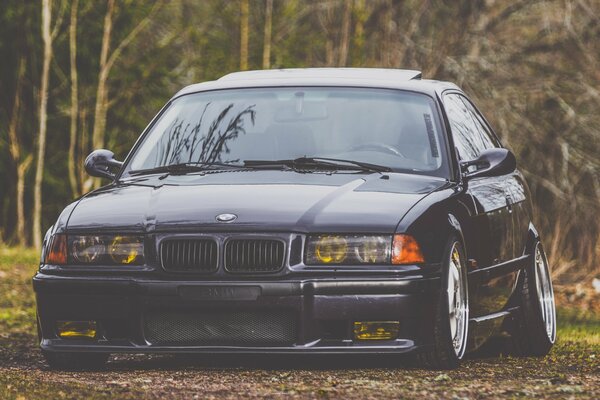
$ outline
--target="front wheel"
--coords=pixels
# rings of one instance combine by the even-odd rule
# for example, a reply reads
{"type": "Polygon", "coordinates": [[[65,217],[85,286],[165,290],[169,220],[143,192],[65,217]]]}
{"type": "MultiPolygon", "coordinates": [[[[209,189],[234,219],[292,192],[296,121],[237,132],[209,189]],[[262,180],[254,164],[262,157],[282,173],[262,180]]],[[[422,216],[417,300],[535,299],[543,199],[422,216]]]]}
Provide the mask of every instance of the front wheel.
{"type": "Polygon", "coordinates": [[[434,337],[434,343],[433,348],[418,355],[418,359],[423,366],[439,369],[452,369],[458,366],[465,353],[467,345],[469,316],[468,288],[465,252],[461,243],[456,238],[452,237],[445,248],[441,291],[435,316],[434,337]]]}
{"type": "Polygon", "coordinates": [[[513,334],[516,349],[518,354],[524,356],[544,356],[549,352],[556,339],[556,319],[555,302],[552,283],[547,259],[540,241],[535,243],[531,264],[525,269],[520,294],[520,313],[517,318],[516,325],[513,334]]]}

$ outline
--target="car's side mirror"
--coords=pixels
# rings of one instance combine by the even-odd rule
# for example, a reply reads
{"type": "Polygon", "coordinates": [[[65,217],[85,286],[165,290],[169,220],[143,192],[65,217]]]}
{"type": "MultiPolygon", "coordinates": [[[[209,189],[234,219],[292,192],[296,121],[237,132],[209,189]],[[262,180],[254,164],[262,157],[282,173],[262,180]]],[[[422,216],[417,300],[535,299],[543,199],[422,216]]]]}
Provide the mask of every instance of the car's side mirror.
{"type": "Polygon", "coordinates": [[[470,179],[480,177],[488,177],[505,175],[514,172],[516,168],[516,159],[513,153],[506,149],[502,148],[492,148],[482,151],[478,158],[474,160],[460,162],[461,172],[463,173],[463,177],[470,179]],[[474,165],[475,169],[471,171],[471,169],[474,165]]]}
{"type": "Polygon", "coordinates": [[[116,175],[111,169],[121,169],[123,162],[114,159],[114,153],[108,150],[102,149],[94,151],[87,156],[84,163],[86,172],[90,175],[96,177],[104,177],[113,180],[116,175]]]}

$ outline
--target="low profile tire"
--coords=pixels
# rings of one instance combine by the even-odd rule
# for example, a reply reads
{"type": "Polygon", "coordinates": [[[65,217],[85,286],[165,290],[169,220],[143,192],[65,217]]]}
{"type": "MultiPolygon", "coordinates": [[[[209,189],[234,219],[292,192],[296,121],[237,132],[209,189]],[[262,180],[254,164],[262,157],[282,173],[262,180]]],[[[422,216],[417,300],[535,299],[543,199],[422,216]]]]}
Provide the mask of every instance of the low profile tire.
{"type": "Polygon", "coordinates": [[[456,237],[452,237],[447,243],[444,254],[442,282],[440,296],[435,316],[434,341],[432,348],[417,355],[417,361],[421,366],[434,369],[453,369],[458,367],[465,353],[467,347],[469,312],[467,274],[465,253],[462,245],[456,237]]]}
{"type": "Polygon", "coordinates": [[[537,241],[533,249],[532,262],[524,271],[520,294],[520,312],[517,317],[513,335],[516,354],[522,356],[546,356],[556,340],[556,317],[554,293],[547,259],[541,243],[537,241]]]}
{"type": "Polygon", "coordinates": [[[103,353],[81,353],[59,352],[41,351],[51,369],[55,370],[70,371],[85,371],[100,370],[104,368],[109,357],[109,354],[103,353]]]}

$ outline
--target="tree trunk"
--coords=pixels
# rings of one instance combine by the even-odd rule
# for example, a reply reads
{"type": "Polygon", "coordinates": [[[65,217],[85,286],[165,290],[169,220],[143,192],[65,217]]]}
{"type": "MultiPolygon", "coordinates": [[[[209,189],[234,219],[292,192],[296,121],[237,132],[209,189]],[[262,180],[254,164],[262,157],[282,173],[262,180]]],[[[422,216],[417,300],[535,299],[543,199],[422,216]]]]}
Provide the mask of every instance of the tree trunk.
{"type": "Polygon", "coordinates": [[[347,0],[344,4],[341,38],[339,52],[339,57],[338,66],[343,67],[347,65],[348,59],[350,29],[352,6],[352,2],[347,0]]]}
{"type": "Polygon", "coordinates": [[[17,185],[16,208],[17,218],[16,235],[17,243],[21,246],[26,246],[25,220],[23,194],[25,173],[31,163],[32,158],[30,154],[24,161],[21,161],[21,147],[17,133],[19,122],[21,102],[21,92],[22,84],[25,72],[25,59],[21,58],[18,65],[18,69],[15,96],[12,113],[8,130],[9,148],[9,152],[17,171],[17,185]]]}
{"type": "Polygon", "coordinates": [[[334,29],[332,26],[334,23],[335,15],[333,5],[329,2],[325,2],[319,14],[320,21],[325,37],[325,65],[328,67],[334,67],[336,64],[336,55],[333,37],[333,33],[334,29]]]}
{"type": "Polygon", "coordinates": [[[264,30],[263,53],[263,61],[262,65],[263,69],[270,69],[271,45],[272,23],[273,0],[266,0],[265,9],[265,21],[264,30]]]}
{"type": "Polygon", "coordinates": [[[364,65],[365,60],[364,51],[365,37],[364,26],[368,18],[368,12],[366,9],[365,0],[356,0],[354,6],[356,19],[353,38],[353,65],[360,66],[364,65]]]}
{"type": "Polygon", "coordinates": [[[241,0],[240,3],[240,70],[248,70],[248,41],[249,27],[248,29],[249,21],[249,0],[241,0]]]}
{"type": "MultiPolygon", "coordinates": [[[[84,103],[79,109],[79,117],[80,125],[79,130],[80,134],[79,147],[79,157],[77,161],[77,165],[83,165],[86,156],[90,145],[90,137],[88,129],[87,119],[88,111],[84,103]]],[[[80,168],[78,178],[79,187],[82,193],[88,192],[91,188],[92,181],[88,179],[88,176],[83,168],[80,168]]]]}
{"type": "Polygon", "coordinates": [[[68,171],[70,184],[73,197],[79,196],[79,187],[77,179],[76,164],[77,127],[78,109],[78,74],[76,62],[76,58],[77,44],[76,40],[77,32],[77,13],[79,0],[74,0],[71,6],[71,11],[69,33],[70,65],[71,89],[70,129],[68,165],[68,171]]]}
{"type": "Polygon", "coordinates": [[[24,195],[25,189],[25,175],[33,160],[33,155],[29,154],[24,160],[17,165],[16,201],[17,221],[17,241],[20,246],[27,246],[27,241],[25,229],[24,195]]]}
{"type": "MultiPolygon", "coordinates": [[[[104,20],[103,34],[102,41],[97,89],[96,94],[96,100],[94,114],[94,121],[92,131],[92,150],[104,148],[104,144],[108,103],[107,83],[109,68],[107,68],[108,56],[111,38],[113,17],[115,5],[115,0],[108,0],[107,8],[104,20]]],[[[89,178],[85,183],[91,188],[98,188],[100,185],[100,178],[89,178]]]]}
{"type": "MultiPolygon", "coordinates": [[[[156,1],[150,12],[119,44],[109,56],[109,52],[115,3],[115,0],[108,0],[107,10],[105,15],[101,53],[100,56],[100,65],[94,113],[94,122],[92,130],[92,145],[94,149],[104,148],[107,112],[109,104],[108,97],[108,88],[107,83],[110,71],[119,57],[123,49],[129,45],[151,20],[155,13],[159,10],[163,3],[162,1],[156,1]]],[[[97,178],[93,182],[93,187],[98,187],[101,181],[97,178]]],[[[92,181],[86,181],[86,185],[91,186],[92,181]]]]}
{"type": "Polygon", "coordinates": [[[384,13],[383,20],[383,34],[384,36],[382,46],[381,64],[385,67],[391,67],[392,38],[393,24],[393,5],[391,0],[387,0],[384,13]]]}
{"type": "Polygon", "coordinates": [[[47,108],[50,64],[52,56],[52,37],[50,28],[51,24],[51,0],[42,0],[42,35],[44,47],[43,62],[40,92],[39,125],[36,171],[34,184],[33,237],[33,243],[36,248],[40,250],[42,243],[41,221],[42,213],[42,184],[44,168],[47,122],[47,108]]]}
{"type": "Polygon", "coordinates": [[[94,123],[92,133],[92,143],[93,149],[99,149],[104,147],[104,135],[106,123],[107,105],[107,84],[108,70],[107,65],[109,48],[110,46],[114,8],[115,0],[108,0],[107,10],[105,15],[102,42],[100,57],[100,64],[94,116],[94,123]]]}

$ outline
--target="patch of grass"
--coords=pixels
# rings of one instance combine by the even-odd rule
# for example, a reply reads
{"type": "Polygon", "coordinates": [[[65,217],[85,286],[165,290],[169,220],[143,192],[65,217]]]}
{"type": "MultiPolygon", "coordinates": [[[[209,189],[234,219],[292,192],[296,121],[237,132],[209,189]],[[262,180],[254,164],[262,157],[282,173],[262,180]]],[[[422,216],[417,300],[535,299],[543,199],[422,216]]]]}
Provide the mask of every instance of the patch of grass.
{"type": "Polygon", "coordinates": [[[30,373],[24,374],[22,370],[16,369],[2,370],[0,377],[0,398],[8,400],[35,399],[47,399],[51,400],[64,399],[87,399],[91,400],[110,399],[117,397],[124,399],[136,399],[140,398],[140,393],[110,388],[100,390],[76,383],[70,383],[66,385],[62,383],[45,379],[37,373],[30,373]]]}
{"type": "Polygon", "coordinates": [[[600,316],[592,313],[570,308],[559,308],[557,313],[558,333],[559,341],[569,341],[588,344],[600,350],[600,316]]]}
{"type": "Polygon", "coordinates": [[[17,268],[24,267],[30,271],[34,271],[39,263],[40,257],[40,253],[36,250],[30,248],[10,247],[0,246],[0,270],[10,270],[17,268]]]}
{"type": "Polygon", "coordinates": [[[2,247],[0,251],[0,337],[6,337],[11,334],[33,334],[35,330],[35,300],[31,283],[31,279],[38,267],[39,261],[39,254],[36,250],[21,248],[10,248],[2,247]]]}

